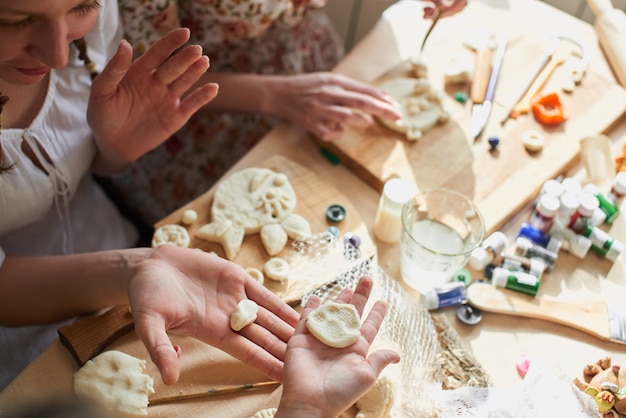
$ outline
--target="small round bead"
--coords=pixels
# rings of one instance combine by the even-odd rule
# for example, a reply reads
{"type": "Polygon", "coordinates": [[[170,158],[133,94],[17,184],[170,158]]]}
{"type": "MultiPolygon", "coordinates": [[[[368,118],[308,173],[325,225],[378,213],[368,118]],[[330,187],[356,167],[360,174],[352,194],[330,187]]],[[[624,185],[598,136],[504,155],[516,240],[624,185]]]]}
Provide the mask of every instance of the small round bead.
{"type": "Polygon", "coordinates": [[[466,92],[462,91],[459,91],[455,93],[454,98],[456,101],[463,104],[467,102],[468,98],[468,96],[466,92]]]}
{"type": "Polygon", "coordinates": [[[491,150],[495,150],[499,144],[500,141],[498,137],[496,136],[491,136],[488,138],[488,142],[491,150]]]}
{"type": "Polygon", "coordinates": [[[331,204],[326,210],[326,217],[328,221],[333,222],[339,222],[343,220],[346,216],[346,209],[342,206],[338,204],[331,204]]]}
{"type": "Polygon", "coordinates": [[[344,237],[344,242],[350,244],[355,248],[359,248],[361,244],[361,240],[359,236],[355,234],[351,233],[346,233],[344,237]]]}
{"type": "Polygon", "coordinates": [[[339,228],[333,225],[332,225],[327,228],[327,232],[334,236],[336,238],[338,237],[340,232],[339,228]]]}

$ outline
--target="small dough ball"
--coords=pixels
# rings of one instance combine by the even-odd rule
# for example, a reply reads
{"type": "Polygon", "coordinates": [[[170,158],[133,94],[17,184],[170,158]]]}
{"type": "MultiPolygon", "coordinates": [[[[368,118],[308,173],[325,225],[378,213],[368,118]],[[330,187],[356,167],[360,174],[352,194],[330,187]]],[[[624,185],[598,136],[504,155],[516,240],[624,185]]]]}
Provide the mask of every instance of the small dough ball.
{"type": "Polygon", "coordinates": [[[264,284],[264,276],[262,271],[256,268],[246,268],[246,272],[255,280],[261,284],[264,284]]]}
{"type": "Polygon", "coordinates": [[[154,232],[152,242],[151,244],[153,248],[166,244],[170,244],[186,248],[190,245],[190,237],[188,231],[182,226],[175,224],[167,224],[160,227],[154,232]]]}
{"type": "Polygon", "coordinates": [[[328,302],[317,308],[307,316],[306,326],[310,333],[323,343],[329,346],[337,348],[343,348],[355,343],[361,335],[360,330],[361,327],[359,315],[354,305],[344,303],[328,302]]]}
{"type": "Polygon", "coordinates": [[[538,152],[542,150],[545,142],[543,134],[538,131],[530,130],[524,132],[522,137],[522,141],[524,146],[528,151],[533,152],[538,152]]]}
{"type": "Polygon", "coordinates": [[[251,418],[273,418],[277,412],[277,408],[266,408],[255,413],[251,418]]]}
{"type": "Polygon", "coordinates": [[[231,328],[235,331],[239,331],[256,320],[258,312],[258,305],[254,301],[247,299],[242,299],[238,304],[235,309],[232,313],[230,319],[230,324],[231,328]]]}
{"type": "Polygon", "coordinates": [[[85,363],[74,375],[74,391],[77,397],[94,403],[120,416],[129,417],[148,416],[149,395],[154,392],[153,379],[148,375],[143,373],[147,362],[117,350],[110,350],[102,353],[85,363]]]}
{"type": "Polygon", "coordinates": [[[190,225],[197,221],[198,217],[198,215],[196,211],[192,209],[188,209],[183,212],[182,217],[182,223],[186,225],[190,225]]]}
{"type": "Polygon", "coordinates": [[[273,280],[282,282],[288,279],[290,270],[289,265],[286,260],[278,257],[273,257],[267,261],[264,265],[264,269],[265,275],[269,278],[273,280]]]}

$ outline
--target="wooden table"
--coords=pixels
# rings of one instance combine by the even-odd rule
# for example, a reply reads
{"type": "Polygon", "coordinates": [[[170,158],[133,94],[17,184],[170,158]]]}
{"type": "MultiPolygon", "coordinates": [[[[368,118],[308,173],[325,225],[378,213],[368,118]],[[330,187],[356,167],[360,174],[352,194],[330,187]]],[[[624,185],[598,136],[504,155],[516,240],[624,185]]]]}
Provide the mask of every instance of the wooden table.
{"type": "MultiPolygon", "coordinates": [[[[532,360],[538,357],[547,358],[559,364],[573,377],[579,376],[584,365],[609,354],[616,362],[626,366],[626,351],[623,345],[603,342],[582,332],[549,322],[502,315],[485,313],[481,322],[475,326],[467,326],[459,322],[451,309],[446,313],[465,343],[490,376],[495,385],[508,385],[521,381],[514,365],[523,355],[532,360]]],[[[278,153],[314,171],[345,194],[356,208],[371,232],[380,193],[343,165],[332,165],[320,152],[319,146],[300,128],[289,125],[281,125],[272,131],[252,150],[232,168],[231,172],[257,164],[278,153]]],[[[591,254],[582,261],[562,252],[555,270],[546,276],[542,284],[539,297],[554,298],[571,301],[605,299],[618,302],[626,293],[626,262],[623,254],[614,265],[591,254]]],[[[367,82],[373,82],[390,68],[413,55],[426,28],[415,28],[411,21],[395,15],[390,19],[383,19],[341,62],[336,71],[367,82]]],[[[589,42],[590,69],[614,82],[614,77],[598,45],[594,29],[589,25],[537,0],[514,0],[504,1],[472,0],[467,8],[479,8],[486,14],[510,13],[518,23],[541,35],[550,36],[555,29],[576,33],[589,42]]],[[[0,395],[0,409],[13,398],[44,391],[53,393],[67,391],[77,365],[57,341],[0,395]]],[[[377,243],[379,264],[392,276],[399,278],[399,246],[377,243]]],[[[614,155],[620,154],[622,145],[626,142],[626,122],[623,118],[607,133],[612,138],[614,155]]],[[[510,218],[502,230],[513,236],[518,226],[528,215],[527,209],[510,218]]],[[[626,242],[626,217],[621,216],[609,232],[616,238],[626,242]]],[[[229,399],[225,410],[227,416],[249,416],[248,410],[238,410],[236,399],[229,399]]],[[[574,164],[564,175],[585,176],[579,164],[574,164]]],[[[181,404],[179,412],[184,417],[185,406],[181,404]]],[[[269,392],[265,392],[258,396],[267,397],[269,392]]],[[[462,13],[457,19],[463,23],[462,13]]],[[[436,39],[437,31],[431,36],[436,39]]]]}

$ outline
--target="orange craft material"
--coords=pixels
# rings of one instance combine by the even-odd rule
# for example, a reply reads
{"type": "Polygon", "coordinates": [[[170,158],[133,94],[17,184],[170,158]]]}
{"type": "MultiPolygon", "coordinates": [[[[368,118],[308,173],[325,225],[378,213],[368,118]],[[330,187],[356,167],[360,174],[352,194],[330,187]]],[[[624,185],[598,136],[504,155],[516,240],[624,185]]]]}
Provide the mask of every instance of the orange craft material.
{"type": "Polygon", "coordinates": [[[533,100],[531,109],[536,120],[541,123],[547,125],[557,125],[563,123],[567,118],[566,110],[559,96],[556,92],[552,92],[538,96],[533,100]]]}

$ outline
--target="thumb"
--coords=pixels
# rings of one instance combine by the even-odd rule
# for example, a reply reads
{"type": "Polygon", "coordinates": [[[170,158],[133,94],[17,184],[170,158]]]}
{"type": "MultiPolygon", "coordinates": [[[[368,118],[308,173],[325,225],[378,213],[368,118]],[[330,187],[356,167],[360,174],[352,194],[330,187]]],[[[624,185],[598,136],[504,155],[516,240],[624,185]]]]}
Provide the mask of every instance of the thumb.
{"type": "Polygon", "coordinates": [[[370,354],[367,359],[368,362],[376,374],[378,376],[386,366],[392,363],[398,363],[400,360],[400,355],[396,351],[389,349],[380,349],[370,354]]]}
{"type": "Polygon", "coordinates": [[[116,52],[104,69],[95,79],[93,83],[92,94],[96,94],[100,96],[113,96],[117,91],[118,87],[128,70],[132,61],[132,47],[124,38],[120,43],[116,52]]]}
{"type": "Polygon", "coordinates": [[[146,347],[152,361],[158,368],[163,381],[167,385],[171,385],[177,382],[180,374],[180,369],[178,361],[179,355],[179,350],[173,345],[166,332],[164,325],[160,320],[152,323],[136,321],[135,331],[146,347]]]}

